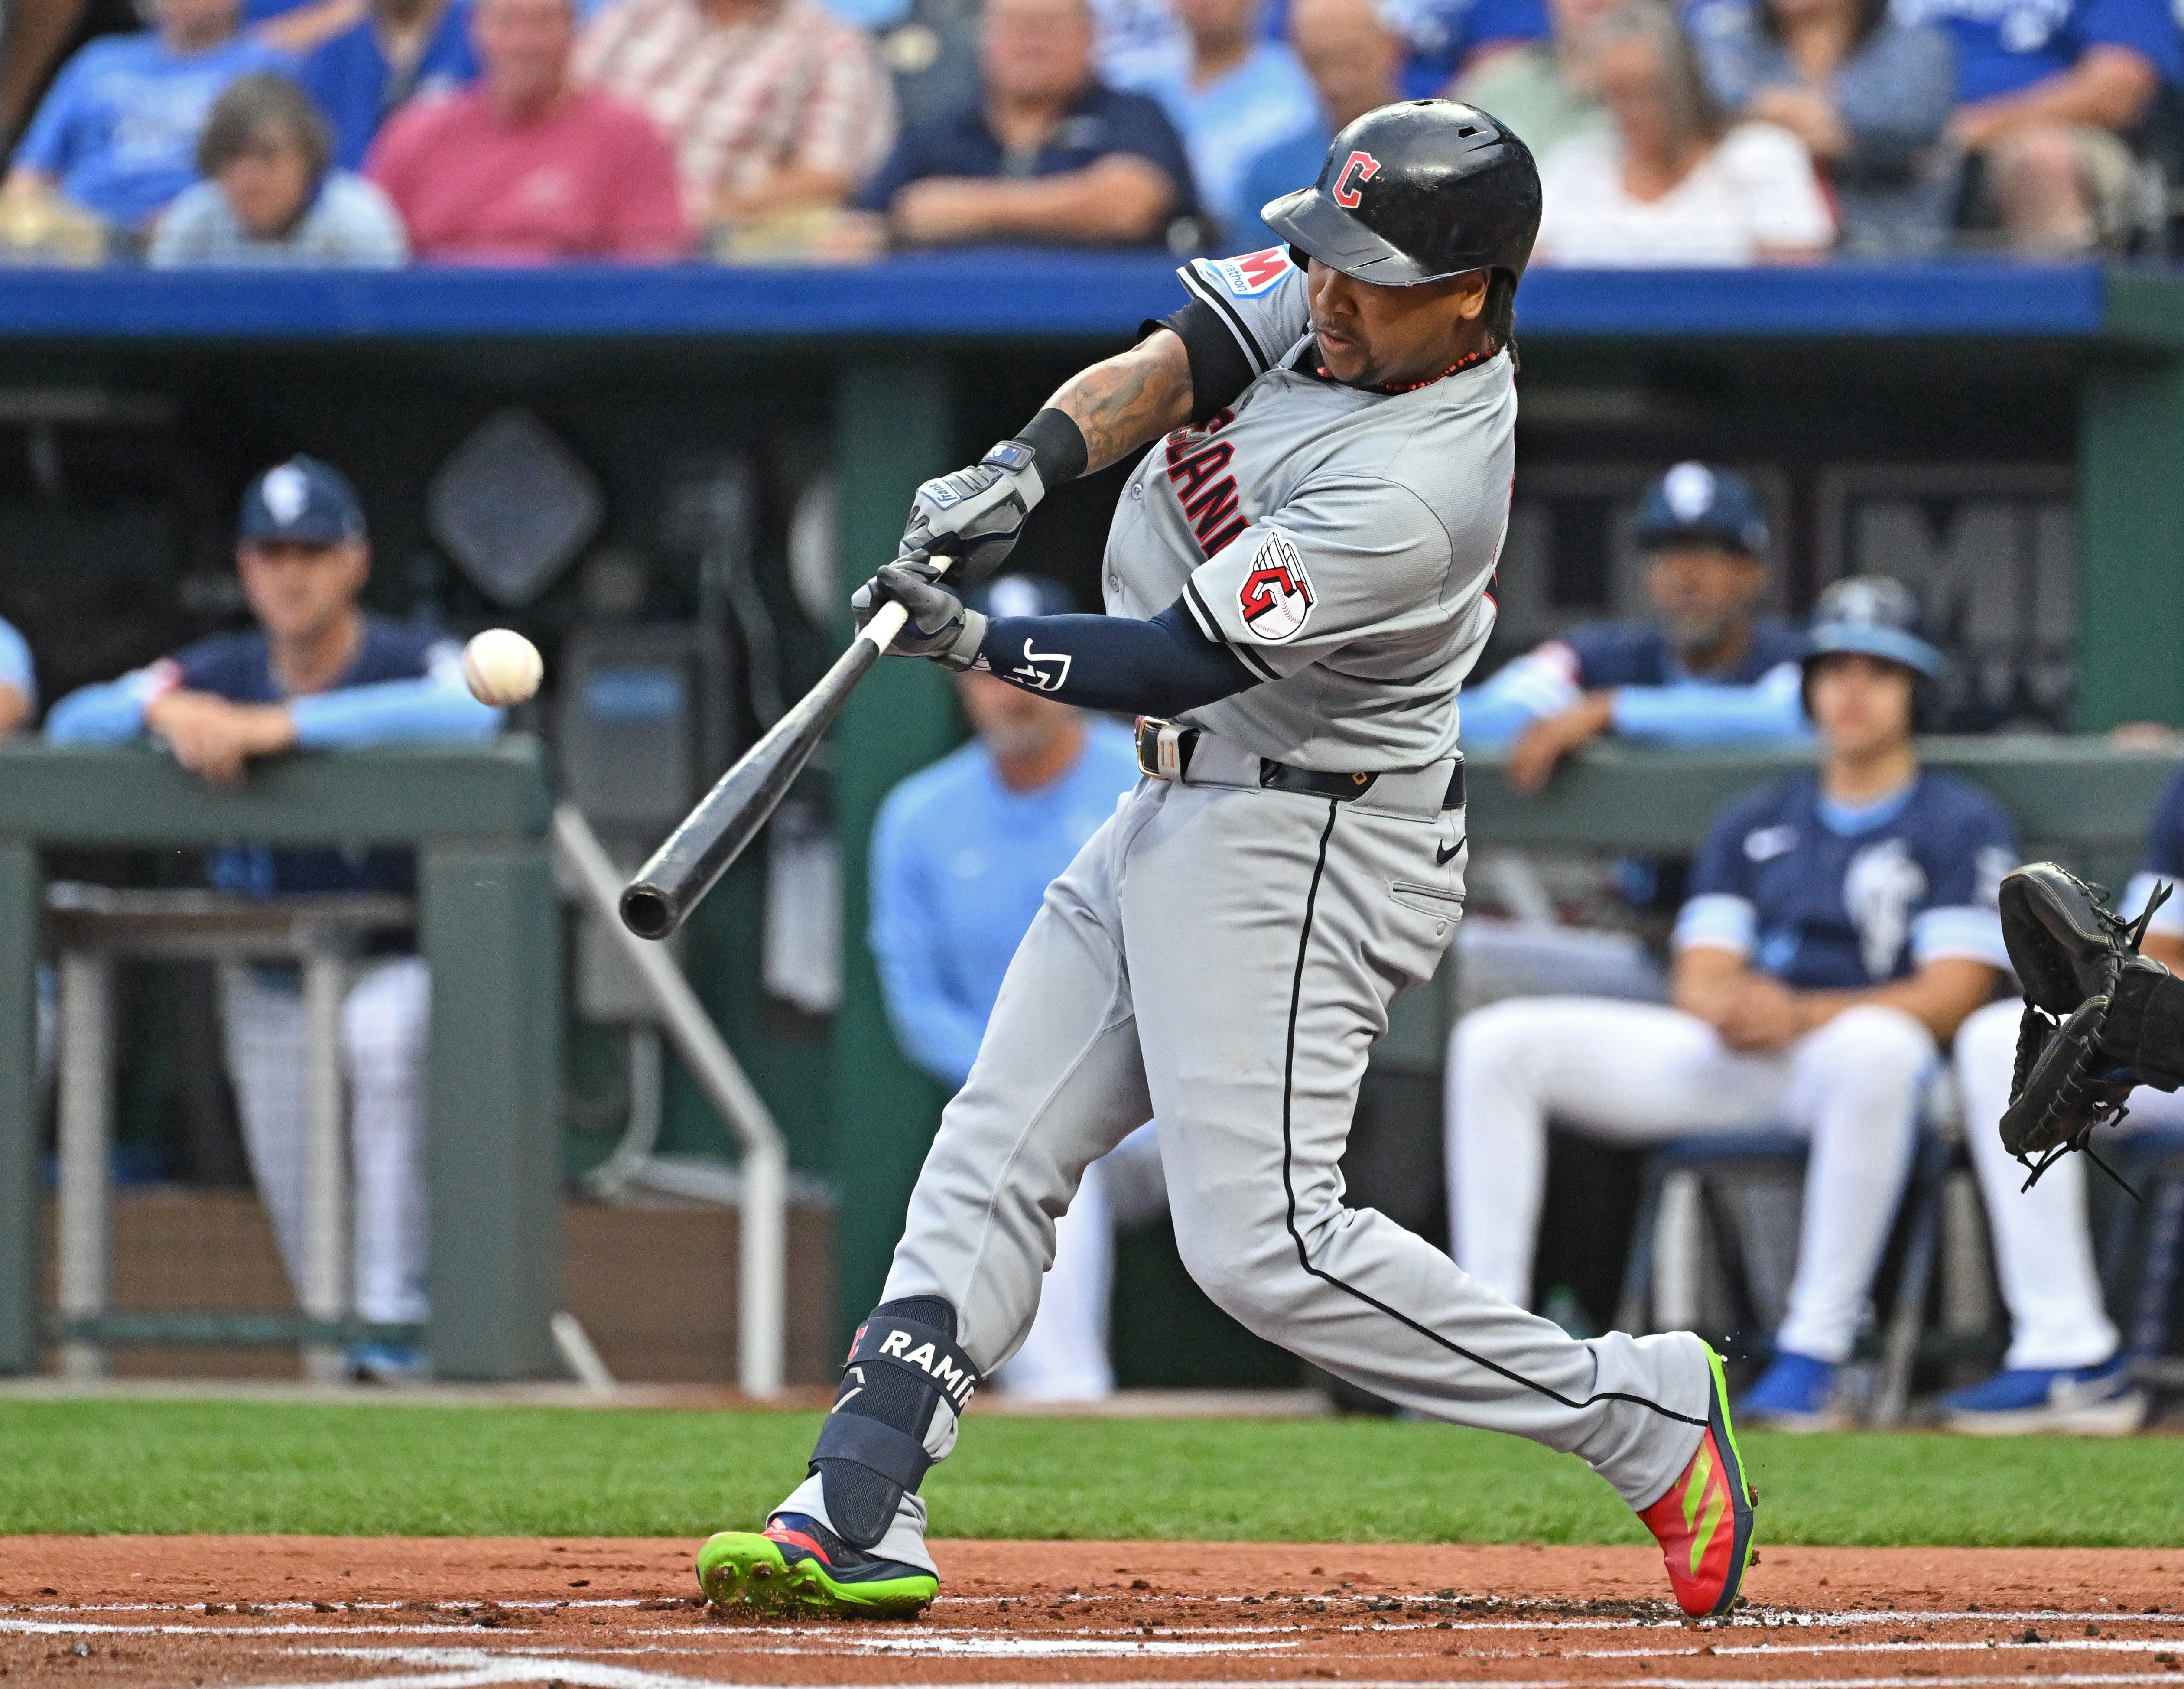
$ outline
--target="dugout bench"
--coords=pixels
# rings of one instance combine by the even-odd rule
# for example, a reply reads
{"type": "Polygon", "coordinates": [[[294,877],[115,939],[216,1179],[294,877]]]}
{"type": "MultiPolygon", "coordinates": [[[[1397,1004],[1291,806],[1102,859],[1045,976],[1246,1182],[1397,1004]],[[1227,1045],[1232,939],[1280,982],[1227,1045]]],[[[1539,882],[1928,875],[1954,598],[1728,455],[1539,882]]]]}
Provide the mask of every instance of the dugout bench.
{"type": "MultiPolygon", "coordinates": [[[[513,736],[489,744],[290,755],[255,766],[242,788],[218,791],[148,747],[62,748],[23,739],[0,741],[0,1374],[35,1371],[45,1339],[39,1311],[39,1112],[36,1072],[35,994],[45,896],[41,847],[64,844],[198,849],[234,841],[415,846],[419,851],[417,911],[421,950],[433,968],[428,1112],[432,1315],[426,1338],[438,1377],[492,1380],[549,1375],[557,1367],[549,1322],[560,1304],[560,920],[548,836],[552,811],[540,751],[532,739],[513,736]]],[[[142,1319],[109,1330],[94,1317],[52,1333],[67,1343],[143,1338],[142,1319]]],[[[256,1336],[339,1338],[298,1327],[256,1336]]]]}

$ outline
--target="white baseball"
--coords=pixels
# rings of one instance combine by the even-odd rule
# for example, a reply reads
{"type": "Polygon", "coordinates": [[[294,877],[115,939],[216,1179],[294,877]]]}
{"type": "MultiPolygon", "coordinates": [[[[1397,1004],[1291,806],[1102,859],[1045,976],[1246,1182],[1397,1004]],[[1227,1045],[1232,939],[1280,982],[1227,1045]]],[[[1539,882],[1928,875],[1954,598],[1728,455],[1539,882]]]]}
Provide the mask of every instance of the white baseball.
{"type": "Polygon", "coordinates": [[[526,702],[537,693],[543,675],[543,658],[537,648],[521,634],[504,627],[483,630],[469,641],[464,649],[462,664],[465,680],[473,696],[488,705],[504,707],[526,702]]]}

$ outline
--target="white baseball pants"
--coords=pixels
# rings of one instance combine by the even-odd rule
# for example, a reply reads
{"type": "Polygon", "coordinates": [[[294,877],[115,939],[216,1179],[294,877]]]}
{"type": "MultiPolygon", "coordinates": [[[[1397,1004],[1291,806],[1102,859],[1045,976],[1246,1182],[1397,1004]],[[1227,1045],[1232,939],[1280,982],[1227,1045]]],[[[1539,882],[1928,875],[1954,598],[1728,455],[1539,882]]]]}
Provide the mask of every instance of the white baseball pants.
{"type": "MultiPolygon", "coordinates": [[[[426,1318],[425,1204],[422,1169],[425,1118],[424,1065],[429,1017],[430,973],[422,958],[407,956],[367,967],[346,995],[342,1017],[342,1049],[350,1099],[349,1136],[354,1187],[354,1285],[356,1311],[368,1323],[414,1324],[426,1318]]],[[[306,1112],[304,1011],[299,989],[248,967],[228,967],[220,976],[228,1060],[252,1171],[293,1285],[301,1284],[306,1112]]]]}
{"type": "MultiPolygon", "coordinates": [[[[983,1371],[1009,1358],[1031,1324],[1056,1234],[1088,1164],[1156,1114],[1177,1240],[1184,1264],[1215,1302],[1251,1330],[1398,1404],[1454,1423],[1512,1432],[1583,1458],[1635,1508],[1656,1501],[1686,1466],[1702,1434],[1711,1381],[1704,1344],[1689,1334],[1576,1341],[1467,1275],[1444,1252],[1372,1211],[1347,1206],[1338,1167],[1366,1060],[1395,994],[1432,974],[1462,909],[1462,812],[1407,813],[1301,794],[1145,780],[1054,884],[1010,967],[976,1065],[945,1114],[916,1188],[884,1297],[944,1296],[959,1311],[958,1340],[983,1371]]],[[[925,1565],[923,1502],[907,1497],[878,1553],[925,1565]]],[[[826,1518],[820,1481],[807,1480],[782,1508],[826,1518]]],[[[957,1427],[944,1403],[926,1441],[935,1456],[951,1448],[957,1427]]]]}
{"type": "Polygon", "coordinates": [[[1466,1016],[1453,1032],[1446,1087],[1446,1172],[1454,1256],[1480,1282],[1520,1305],[1530,1296],[1537,1226],[1545,1185],[1548,1121],[1613,1143],[1633,1145],[1761,1129],[1788,1129],[1810,1140],[1797,1261],[1779,1346],[1833,1363],[1847,1357],[1906,1184],[1922,1094],[1936,1050],[1928,1029],[1899,1010],[1869,1004],[1849,1009],[1776,1055],[1732,1051],[1703,1021],[1670,1007],[1602,998],[1556,997],[1505,1001],[1466,1016]]]}
{"type": "MultiPolygon", "coordinates": [[[[2007,1106],[2022,1003],[2013,998],[1990,1005],[1971,1016],[1956,1034],[1954,1062],[1967,1139],[1986,1212],[2000,1288],[2012,1321],[2012,1341],[2003,1363],[2011,1369],[2063,1369],[2095,1366],[2114,1356],[2120,1339],[2105,1309],[2086,1219],[2085,1163],[2079,1155],[2066,1156],[2048,1168],[2031,1191],[2020,1190],[2028,1170],[2003,1150],[1998,1123],[2007,1106]]],[[[2121,1127],[2184,1123],[2184,1095],[2141,1088],[2129,1098],[2130,1114],[2121,1127]]]]}

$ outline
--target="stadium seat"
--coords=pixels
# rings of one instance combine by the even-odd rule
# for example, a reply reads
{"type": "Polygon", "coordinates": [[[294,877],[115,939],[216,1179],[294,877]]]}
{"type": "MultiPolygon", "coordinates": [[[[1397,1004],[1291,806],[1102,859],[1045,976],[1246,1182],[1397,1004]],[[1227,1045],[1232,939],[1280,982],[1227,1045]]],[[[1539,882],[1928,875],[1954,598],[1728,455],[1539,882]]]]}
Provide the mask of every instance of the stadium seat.
{"type": "MultiPolygon", "coordinates": [[[[1749,1257],[1721,1186],[1739,1173],[1802,1174],[1808,1147],[1805,1139],[1787,1131],[1763,1130],[1674,1140],[1657,1149],[1646,1161],[1639,1215],[1626,1264],[1616,1325],[1636,1333],[1652,1329],[1656,1253],[1671,1177],[1680,1173],[1695,1176],[1705,1223],[1698,1228],[1702,1248],[1708,1239],[1733,1311],[1732,1346],[1763,1351],[1771,1342],[1771,1316],[1763,1313],[1748,1279],[1749,1257]]],[[[1930,1123],[1921,1129],[1891,1246],[1875,1285],[1876,1301],[1889,1310],[1881,1335],[1879,1376],[1867,1418],[1876,1427],[1894,1426],[1904,1419],[1914,1367],[1919,1357],[1939,1245],[1943,1191],[1956,1147],[1930,1123]]]]}

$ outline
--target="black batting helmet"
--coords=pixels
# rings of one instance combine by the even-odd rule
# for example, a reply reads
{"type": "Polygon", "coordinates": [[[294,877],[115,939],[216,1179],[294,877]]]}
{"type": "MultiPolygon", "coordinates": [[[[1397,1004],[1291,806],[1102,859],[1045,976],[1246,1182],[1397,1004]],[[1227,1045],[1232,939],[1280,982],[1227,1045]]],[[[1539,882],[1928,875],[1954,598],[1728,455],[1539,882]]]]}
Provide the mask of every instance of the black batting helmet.
{"type": "Polygon", "coordinates": [[[1380,285],[1412,287],[1482,269],[1506,270],[1514,282],[1525,269],[1540,224],[1542,195],[1537,168],[1529,148],[1513,132],[1479,109],[1454,100],[1423,99],[1383,106],[1354,120],[1334,137],[1316,185],[1268,203],[1261,215],[1273,230],[1303,253],[1355,279],[1380,285]]]}

